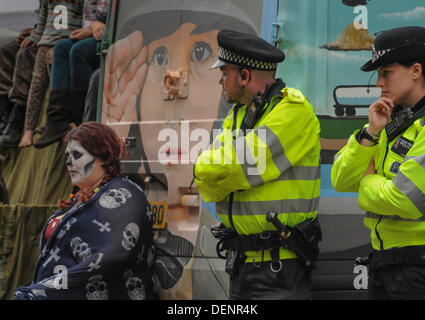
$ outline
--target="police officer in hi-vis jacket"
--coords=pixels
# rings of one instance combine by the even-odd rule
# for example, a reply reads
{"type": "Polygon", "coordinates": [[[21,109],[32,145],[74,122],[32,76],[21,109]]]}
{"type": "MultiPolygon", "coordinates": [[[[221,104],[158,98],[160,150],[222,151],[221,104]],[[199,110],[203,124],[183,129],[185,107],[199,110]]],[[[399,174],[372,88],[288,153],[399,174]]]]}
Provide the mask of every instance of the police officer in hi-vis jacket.
{"type": "Polygon", "coordinates": [[[321,238],[320,227],[316,218],[320,194],[320,146],[319,139],[320,127],[312,106],[300,91],[286,86],[282,80],[274,78],[278,64],[285,59],[284,53],[259,37],[229,30],[223,30],[218,33],[219,59],[211,68],[220,68],[222,75],[219,82],[223,87],[227,100],[234,105],[225,119],[222,132],[216,137],[210,149],[200,154],[194,166],[195,183],[203,199],[208,202],[216,202],[216,208],[222,224],[212,227],[212,232],[218,239],[217,252],[220,257],[226,258],[226,270],[230,276],[230,299],[311,299],[310,275],[318,255],[318,243],[321,238]]]}
{"type": "Polygon", "coordinates": [[[337,153],[331,173],[332,183],[335,189],[342,192],[358,192],[359,207],[366,212],[364,223],[370,230],[373,251],[367,259],[363,259],[361,263],[369,264],[369,286],[368,290],[370,299],[425,299],[425,132],[424,128],[425,122],[425,28],[412,26],[393,29],[381,33],[375,38],[372,59],[361,68],[362,71],[378,71],[378,77],[376,85],[382,89],[381,97],[369,107],[369,123],[350,137],[346,146],[337,153]]]}

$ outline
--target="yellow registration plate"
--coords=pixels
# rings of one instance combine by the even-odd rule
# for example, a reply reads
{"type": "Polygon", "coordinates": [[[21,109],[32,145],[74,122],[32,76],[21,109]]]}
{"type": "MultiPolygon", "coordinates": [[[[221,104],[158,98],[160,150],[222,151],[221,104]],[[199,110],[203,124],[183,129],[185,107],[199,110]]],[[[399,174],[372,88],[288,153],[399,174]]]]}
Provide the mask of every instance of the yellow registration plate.
{"type": "Polygon", "coordinates": [[[151,201],[150,203],[153,216],[153,228],[156,229],[164,229],[166,225],[167,217],[167,212],[168,206],[167,202],[155,201],[151,201]]]}

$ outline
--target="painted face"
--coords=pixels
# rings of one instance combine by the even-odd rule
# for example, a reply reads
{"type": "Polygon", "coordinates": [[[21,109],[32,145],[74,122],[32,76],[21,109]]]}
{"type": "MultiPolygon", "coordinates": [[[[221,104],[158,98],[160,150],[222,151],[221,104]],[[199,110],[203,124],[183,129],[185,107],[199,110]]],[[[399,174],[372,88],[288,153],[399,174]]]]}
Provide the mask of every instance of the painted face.
{"type": "Polygon", "coordinates": [[[219,71],[208,69],[216,60],[218,49],[216,38],[218,30],[201,33],[191,33],[197,27],[191,23],[185,23],[169,36],[153,41],[149,46],[149,67],[140,100],[142,122],[140,126],[143,142],[147,158],[151,161],[150,168],[152,173],[162,173],[166,175],[169,188],[168,195],[168,205],[180,203],[181,196],[179,187],[189,187],[192,177],[193,164],[164,166],[155,160],[172,154],[177,159],[189,159],[194,162],[197,158],[192,156],[192,152],[201,142],[200,138],[196,135],[198,131],[207,132],[207,139],[202,139],[205,143],[205,149],[209,144],[209,134],[213,122],[216,118],[221,95],[221,87],[217,84],[219,77],[219,71]],[[169,131],[173,139],[168,138],[169,131]],[[167,137],[161,140],[160,137],[165,135],[167,137]]]}
{"type": "Polygon", "coordinates": [[[406,100],[409,96],[413,88],[414,82],[409,72],[410,68],[399,64],[400,63],[396,63],[388,65],[377,68],[379,73],[376,85],[382,89],[381,97],[386,97],[392,100],[396,104],[406,105],[406,100]]]}
{"type": "Polygon", "coordinates": [[[66,158],[67,156],[66,164],[71,177],[71,181],[73,185],[79,185],[85,182],[89,178],[93,171],[95,164],[95,159],[81,144],[78,140],[69,140],[66,150],[66,158]]]}

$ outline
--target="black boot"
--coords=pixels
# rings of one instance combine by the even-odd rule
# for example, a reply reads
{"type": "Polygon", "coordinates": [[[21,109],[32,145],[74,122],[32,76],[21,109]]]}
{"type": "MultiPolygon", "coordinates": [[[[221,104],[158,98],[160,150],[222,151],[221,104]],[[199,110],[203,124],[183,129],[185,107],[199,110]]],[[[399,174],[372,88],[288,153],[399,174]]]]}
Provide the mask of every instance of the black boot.
{"type": "Polygon", "coordinates": [[[70,101],[71,103],[70,107],[70,112],[72,115],[72,122],[74,122],[77,126],[81,124],[84,112],[85,106],[85,101],[87,94],[87,90],[83,89],[80,89],[72,88],[70,92],[71,97],[70,101]]]}
{"type": "Polygon", "coordinates": [[[24,126],[25,118],[25,113],[26,109],[25,106],[15,104],[12,109],[10,113],[9,120],[6,127],[3,132],[3,133],[0,137],[0,146],[11,148],[15,148],[19,146],[18,145],[21,139],[24,126]]]}
{"type": "Polygon", "coordinates": [[[12,104],[9,100],[7,96],[8,95],[1,95],[0,98],[0,134],[3,132],[7,125],[9,118],[10,113],[12,108],[12,104]]]}
{"type": "Polygon", "coordinates": [[[71,123],[73,118],[70,105],[70,92],[68,88],[63,89],[52,89],[50,93],[49,102],[46,112],[47,118],[47,122],[42,135],[38,140],[34,142],[34,148],[42,148],[54,143],[62,140],[71,129],[70,123],[71,123]]]}

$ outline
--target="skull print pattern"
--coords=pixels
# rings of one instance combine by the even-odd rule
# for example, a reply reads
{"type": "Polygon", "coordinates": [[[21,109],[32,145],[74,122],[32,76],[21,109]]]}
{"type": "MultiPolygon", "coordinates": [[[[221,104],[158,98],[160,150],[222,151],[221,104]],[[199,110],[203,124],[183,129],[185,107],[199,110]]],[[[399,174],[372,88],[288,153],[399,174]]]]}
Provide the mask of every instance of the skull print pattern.
{"type": "Polygon", "coordinates": [[[145,289],[143,282],[140,278],[136,277],[132,271],[133,270],[127,270],[124,274],[125,282],[125,286],[127,290],[128,296],[133,300],[145,300],[146,296],[145,289]]]}
{"type": "Polygon", "coordinates": [[[103,194],[99,200],[99,204],[103,207],[109,209],[114,209],[126,204],[127,200],[132,196],[130,192],[126,189],[124,188],[120,188],[118,189],[113,189],[108,192],[103,194]]]}
{"type": "Polygon", "coordinates": [[[102,275],[96,275],[94,276],[89,278],[89,280],[86,286],[86,296],[88,300],[106,300],[108,299],[108,295],[109,293],[107,284],[103,279],[102,275]]]}
{"type": "Polygon", "coordinates": [[[122,245],[125,249],[129,251],[133,249],[135,247],[140,235],[140,230],[137,224],[133,223],[129,223],[125,228],[123,232],[123,236],[122,245]]]}
{"type": "Polygon", "coordinates": [[[52,217],[63,216],[58,230],[52,234],[50,238],[41,237],[40,248],[41,255],[35,267],[33,283],[27,286],[18,288],[15,295],[22,299],[55,299],[59,300],[70,299],[85,299],[94,300],[113,299],[126,300],[153,299],[153,266],[154,248],[152,224],[147,213],[149,205],[141,189],[131,181],[122,177],[117,177],[100,188],[89,202],[73,207],[66,212],[62,210],[56,212],[52,217]],[[44,292],[44,294],[37,295],[33,292],[44,292]],[[104,201],[102,206],[100,200],[103,196],[104,201]],[[66,267],[66,272],[60,271],[66,267]],[[62,289],[66,284],[67,290],[62,289]],[[59,265],[64,268],[58,270],[59,265]]]}
{"type": "Polygon", "coordinates": [[[75,259],[80,263],[84,261],[89,257],[92,255],[91,249],[90,248],[87,243],[83,241],[80,237],[76,237],[71,240],[70,246],[72,250],[75,259]]]}

